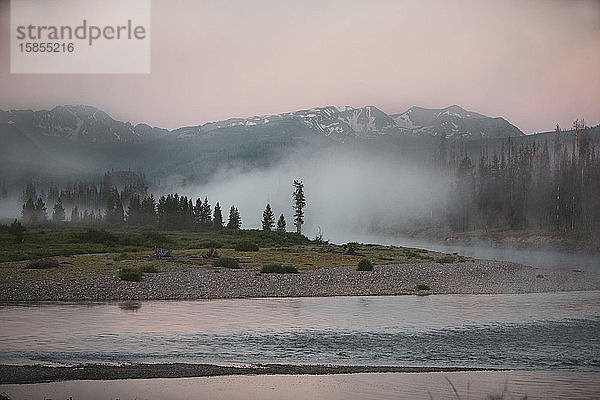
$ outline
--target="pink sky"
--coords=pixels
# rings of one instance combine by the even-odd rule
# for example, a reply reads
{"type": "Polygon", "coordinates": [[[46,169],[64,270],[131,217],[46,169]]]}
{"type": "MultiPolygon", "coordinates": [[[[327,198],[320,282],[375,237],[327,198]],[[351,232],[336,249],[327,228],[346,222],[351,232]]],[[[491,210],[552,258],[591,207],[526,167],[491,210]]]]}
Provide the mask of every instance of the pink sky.
{"type": "Polygon", "coordinates": [[[600,1],[578,0],[486,1],[315,0],[293,1],[271,0],[233,1],[153,0],[152,5],[152,74],[145,75],[10,75],[9,70],[9,6],[7,0],[0,0],[0,109],[47,109],[59,104],[89,104],[105,110],[116,119],[173,128],[233,117],[276,113],[330,104],[359,106],[374,105],[389,113],[401,112],[413,105],[438,109],[453,104],[491,116],[503,116],[527,133],[552,130],[557,122],[568,128],[575,118],[584,118],[589,126],[600,123],[600,1]]]}

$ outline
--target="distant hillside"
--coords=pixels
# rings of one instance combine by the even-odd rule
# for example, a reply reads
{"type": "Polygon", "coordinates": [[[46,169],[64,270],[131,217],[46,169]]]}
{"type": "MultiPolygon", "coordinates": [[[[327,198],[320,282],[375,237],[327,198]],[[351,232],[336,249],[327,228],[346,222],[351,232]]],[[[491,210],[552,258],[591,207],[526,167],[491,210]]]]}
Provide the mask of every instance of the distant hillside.
{"type": "Polygon", "coordinates": [[[7,156],[0,177],[0,181],[9,181],[26,176],[65,176],[69,179],[113,169],[144,171],[150,179],[174,178],[184,182],[204,182],[220,169],[235,167],[245,169],[272,166],[300,147],[308,151],[329,146],[369,146],[374,149],[373,156],[379,151],[387,151],[396,156],[428,157],[439,141],[438,136],[445,135],[449,141],[473,141],[525,136],[520,130],[502,118],[492,118],[454,106],[436,110],[414,107],[401,114],[388,115],[374,106],[356,108],[328,106],[273,115],[238,118],[169,130],[115,120],[103,111],[93,107],[68,105],[40,111],[24,110],[0,111],[0,131],[7,156]]]}
{"type": "Polygon", "coordinates": [[[465,110],[457,105],[455,105],[442,109],[428,109],[417,107],[412,107],[404,113],[391,115],[396,124],[416,135],[430,135],[435,136],[444,135],[448,138],[453,139],[462,139],[466,140],[504,138],[509,137],[524,136],[523,132],[503,118],[499,117],[495,118],[488,117],[477,113],[465,110]]]}
{"type": "Polygon", "coordinates": [[[50,110],[35,111],[27,110],[0,111],[0,123],[7,123],[13,125],[26,135],[34,140],[40,137],[53,137],[76,141],[95,143],[126,142],[139,142],[156,138],[168,132],[167,130],[152,128],[145,124],[133,125],[115,120],[103,111],[90,106],[77,106],[67,105],[65,106],[58,106],[50,110]]]}

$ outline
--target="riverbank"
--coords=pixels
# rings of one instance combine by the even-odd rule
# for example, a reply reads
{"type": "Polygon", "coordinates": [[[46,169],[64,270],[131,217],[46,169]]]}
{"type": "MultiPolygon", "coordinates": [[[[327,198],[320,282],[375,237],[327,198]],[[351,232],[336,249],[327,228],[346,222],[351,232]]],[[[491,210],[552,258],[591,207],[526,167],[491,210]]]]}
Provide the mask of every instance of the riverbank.
{"type": "Polygon", "coordinates": [[[0,385],[0,392],[4,392],[9,399],[33,398],[74,399],[98,400],[113,399],[181,400],[187,399],[226,400],[260,399],[267,400],[323,398],[332,400],[395,399],[400,398],[423,399],[489,398],[508,399],[543,399],[552,398],[569,399],[598,398],[598,374],[563,372],[529,371],[467,371],[463,372],[388,373],[366,373],[331,375],[243,375],[188,378],[138,379],[104,381],[100,380],[71,381],[31,384],[14,384],[0,385]]]}
{"type": "Polygon", "coordinates": [[[369,373],[415,373],[438,372],[483,371],[498,371],[498,369],[488,368],[432,367],[367,366],[311,365],[270,364],[262,365],[240,366],[224,366],[209,364],[197,364],[175,363],[173,364],[143,364],[113,365],[97,364],[73,366],[13,365],[0,365],[0,384],[19,384],[49,382],[73,380],[104,380],[203,377],[237,375],[323,375],[369,373]]]}
{"type": "MultiPolygon", "coordinates": [[[[357,271],[355,266],[342,266],[326,268],[304,269],[295,274],[261,274],[258,267],[246,267],[238,269],[216,268],[209,266],[171,265],[167,262],[154,262],[159,272],[146,274],[141,282],[131,282],[120,280],[117,270],[108,268],[102,273],[78,277],[26,280],[27,270],[20,272],[25,277],[20,280],[0,283],[0,302],[140,300],[178,300],[277,297],[317,297],[340,296],[453,294],[500,294],[595,290],[600,290],[600,275],[576,270],[557,270],[529,267],[515,263],[481,260],[468,260],[449,263],[429,262],[376,265],[373,271],[357,271]],[[416,285],[426,285],[430,290],[419,290],[416,285]]],[[[128,265],[135,265],[135,261],[130,261],[128,265]]]]}

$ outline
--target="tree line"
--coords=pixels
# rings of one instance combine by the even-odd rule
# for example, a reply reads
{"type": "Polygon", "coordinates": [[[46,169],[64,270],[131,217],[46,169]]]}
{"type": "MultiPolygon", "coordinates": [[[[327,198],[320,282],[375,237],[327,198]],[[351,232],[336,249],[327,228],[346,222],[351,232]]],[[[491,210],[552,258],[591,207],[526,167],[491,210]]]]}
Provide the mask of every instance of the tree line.
{"type": "MultiPolygon", "coordinates": [[[[585,239],[600,239],[600,146],[589,134],[589,130],[582,121],[574,121],[572,135],[564,137],[558,124],[552,139],[543,142],[523,143],[517,146],[509,137],[499,150],[494,150],[491,154],[487,146],[482,146],[476,163],[465,153],[449,164],[454,172],[448,190],[449,195],[442,215],[438,215],[438,222],[446,223],[455,231],[498,228],[503,229],[539,229],[560,235],[585,239]]],[[[437,159],[444,161],[444,146],[441,142],[437,159]]]]}
{"type": "MultiPolygon", "coordinates": [[[[45,202],[41,196],[36,196],[29,185],[26,190],[29,194],[22,207],[22,221],[26,224],[41,224],[51,221],[55,223],[85,223],[104,224],[112,226],[153,226],[163,229],[171,230],[202,229],[240,229],[242,224],[240,212],[235,205],[231,206],[226,221],[220,203],[210,204],[207,197],[194,200],[185,196],[181,196],[176,193],[163,195],[157,201],[153,194],[148,195],[132,194],[127,198],[123,192],[114,187],[106,192],[104,208],[96,213],[86,210],[80,211],[77,204],[73,205],[68,219],[61,196],[56,199],[50,215],[45,202]]],[[[297,232],[301,234],[301,227],[304,222],[304,215],[303,210],[306,204],[302,181],[294,180],[293,185],[293,193],[294,223],[297,232]]],[[[266,231],[276,230],[282,232],[286,232],[286,222],[284,214],[281,214],[276,222],[271,206],[267,204],[262,215],[262,229],[266,231]]]]}

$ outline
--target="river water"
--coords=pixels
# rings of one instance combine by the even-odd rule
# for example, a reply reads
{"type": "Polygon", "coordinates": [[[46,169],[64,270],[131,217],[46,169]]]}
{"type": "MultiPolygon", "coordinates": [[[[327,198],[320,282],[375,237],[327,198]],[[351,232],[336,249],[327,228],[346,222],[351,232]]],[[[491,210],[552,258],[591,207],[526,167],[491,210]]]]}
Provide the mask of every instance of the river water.
{"type": "Polygon", "coordinates": [[[135,303],[56,304],[0,305],[0,363],[27,364],[33,363],[69,365],[83,363],[167,363],[178,362],[232,364],[267,363],[426,366],[492,367],[512,369],[600,373],[600,291],[506,295],[460,295],[253,299],[187,301],[158,301],[135,303]]]}

